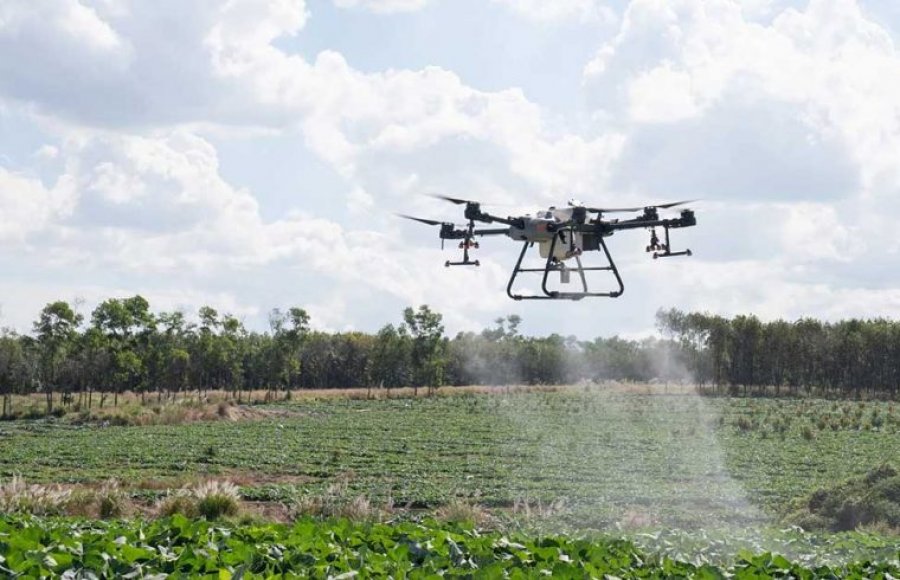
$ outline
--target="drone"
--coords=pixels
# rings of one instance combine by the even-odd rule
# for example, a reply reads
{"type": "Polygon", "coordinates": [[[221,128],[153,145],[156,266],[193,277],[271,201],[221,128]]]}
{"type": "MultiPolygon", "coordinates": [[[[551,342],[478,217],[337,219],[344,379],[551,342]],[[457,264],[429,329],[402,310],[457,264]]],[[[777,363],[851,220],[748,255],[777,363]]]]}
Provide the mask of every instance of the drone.
{"type": "Polygon", "coordinates": [[[442,250],[446,240],[458,240],[463,259],[457,261],[446,261],[445,266],[480,266],[479,260],[470,260],[470,252],[479,248],[477,238],[503,235],[522,243],[522,248],[507,285],[507,295],[514,300],[579,300],[589,297],[617,298],[624,293],[624,284],[604,239],[621,230],[645,229],[650,231],[650,240],[645,249],[654,259],[693,255],[691,250],[672,251],[670,243],[670,230],[693,226],[697,223],[693,210],[683,208],[677,217],[661,218],[658,212],[696,201],[689,200],[638,207],[616,208],[589,207],[574,199],[568,201],[566,207],[554,207],[517,217],[501,217],[483,211],[480,202],[439,195],[432,195],[453,204],[464,206],[465,225],[399,214],[403,218],[432,226],[438,226],[442,250]],[[602,292],[592,292],[588,287],[587,272],[608,272],[614,277],[617,288],[602,292]],[[516,279],[523,274],[541,275],[540,293],[523,294],[516,290],[516,279]],[[551,273],[559,273],[559,285],[570,285],[573,271],[577,274],[581,290],[562,290],[557,286],[551,287],[549,281],[551,273]],[[523,259],[535,245],[543,263],[542,267],[523,267],[523,259]],[[581,256],[590,251],[600,251],[605,261],[601,265],[585,266],[581,256]],[[604,219],[606,214],[639,213],[636,217],[625,219],[604,219]],[[476,222],[486,224],[501,224],[506,227],[476,227],[476,222]],[[657,233],[658,227],[663,230],[662,240],[657,233]]]}

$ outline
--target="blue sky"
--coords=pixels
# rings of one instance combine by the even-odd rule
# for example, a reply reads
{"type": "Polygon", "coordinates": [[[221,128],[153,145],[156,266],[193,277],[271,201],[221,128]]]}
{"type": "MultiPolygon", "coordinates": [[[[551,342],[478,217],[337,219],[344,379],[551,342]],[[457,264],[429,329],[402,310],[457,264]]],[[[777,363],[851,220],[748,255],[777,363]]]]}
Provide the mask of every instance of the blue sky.
{"type": "Polygon", "coordinates": [[[727,314],[755,312],[765,318],[894,316],[900,307],[896,219],[900,189],[900,8],[888,1],[822,0],[554,0],[205,0],[196,2],[117,0],[0,0],[0,267],[0,325],[26,331],[44,303],[60,298],[76,302],[86,314],[104,297],[143,294],[155,308],[194,311],[205,303],[243,318],[248,326],[262,330],[272,307],[305,306],[318,329],[372,331],[399,318],[403,306],[428,303],[444,314],[449,332],[482,328],[499,316],[517,312],[527,333],[640,336],[652,331],[655,310],[670,307],[727,314]],[[495,202],[502,213],[558,205],[573,197],[598,205],[629,205],[695,197],[699,224],[674,239],[695,252],[687,261],[653,261],[644,252],[645,232],[619,233],[609,241],[627,284],[623,298],[572,303],[514,303],[505,297],[506,278],[519,250],[507,239],[482,244],[480,270],[446,270],[435,231],[396,219],[394,212],[457,220],[457,211],[422,194],[434,192],[495,202]]]}

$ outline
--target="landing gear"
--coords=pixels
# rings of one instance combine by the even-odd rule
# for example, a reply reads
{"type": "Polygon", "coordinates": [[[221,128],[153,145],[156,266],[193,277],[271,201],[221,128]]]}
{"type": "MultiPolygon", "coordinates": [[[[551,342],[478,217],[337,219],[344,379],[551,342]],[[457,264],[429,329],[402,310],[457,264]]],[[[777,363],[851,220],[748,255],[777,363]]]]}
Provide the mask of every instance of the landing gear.
{"type": "Polygon", "coordinates": [[[654,260],[660,258],[682,256],[692,256],[691,250],[687,249],[683,251],[673,252],[670,249],[670,244],[669,227],[664,225],[665,237],[665,243],[661,243],[656,233],[656,228],[650,228],[651,232],[650,244],[646,248],[646,252],[653,252],[652,256],[654,260]]]}
{"type": "Polygon", "coordinates": [[[619,297],[624,291],[624,286],[618,270],[602,237],[598,239],[599,246],[603,251],[607,262],[606,266],[585,267],[582,263],[580,251],[572,253],[571,257],[575,260],[577,267],[571,268],[554,256],[558,237],[555,236],[551,243],[546,261],[543,268],[522,268],[522,262],[529,248],[533,246],[533,242],[524,242],[518,259],[512,272],[507,288],[507,295],[514,300],[571,300],[576,301],[588,297],[619,297]],[[618,290],[606,292],[590,292],[585,273],[592,271],[606,271],[612,273],[618,286],[618,290]],[[541,290],[543,294],[526,295],[514,293],[513,287],[517,278],[520,273],[533,273],[542,274],[541,290]],[[548,288],[548,280],[551,272],[560,272],[560,284],[566,284],[570,283],[572,271],[577,273],[581,283],[582,290],[578,292],[564,292],[548,288]]]}

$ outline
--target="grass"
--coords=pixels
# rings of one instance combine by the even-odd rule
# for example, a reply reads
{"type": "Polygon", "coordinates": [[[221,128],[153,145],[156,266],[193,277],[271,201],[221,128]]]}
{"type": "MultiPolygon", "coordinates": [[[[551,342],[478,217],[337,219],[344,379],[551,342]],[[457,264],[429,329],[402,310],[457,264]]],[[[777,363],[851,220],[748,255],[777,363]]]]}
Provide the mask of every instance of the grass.
{"type": "Polygon", "coordinates": [[[862,526],[885,534],[900,535],[900,474],[892,465],[881,465],[859,478],[853,478],[835,485],[817,490],[802,502],[797,502],[797,508],[790,516],[789,520],[807,529],[838,531],[847,531],[856,529],[862,526]]]}
{"type": "Polygon", "coordinates": [[[246,420],[99,427],[46,421],[16,421],[0,424],[0,478],[20,474],[35,482],[98,482],[113,477],[121,481],[162,480],[162,487],[177,487],[190,477],[240,480],[246,499],[288,501],[298,490],[321,495],[336,481],[344,480],[350,492],[381,506],[388,501],[415,509],[438,508],[456,498],[473,499],[486,508],[511,510],[515,504],[565,502],[570,526],[606,528],[631,521],[686,527],[732,522],[769,522],[783,513],[790,501],[831,481],[860,475],[891,457],[900,444],[897,424],[887,418],[881,428],[864,428],[876,408],[880,416],[891,417],[886,403],[844,403],[835,411],[827,401],[750,401],[742,399],[705,399],[689,394],[660,394],[634,389],[628,392],[577,388],[569,389],[406,399],[375,400],[298,398],[275,405],[256,405],[246,420]],[[820,430],[814,426],[823,414],[852,417],[846,428],[820,430]]]}
{"type": "Polygon", "coordinates": [[[810,536],[785,528],[784,515],[797,509],[798,500],[840,481],[862,477],[874,467],[893,459],[900,444],[900,419],[893,403],[717,398],[701,398],[686,388],[628,385],[612,388],[596,386],[443,390],[436,397],[366,399],[363,392],[294,395],[291,400],[240,406],[228,401],[181,402],[157,410],[124,405],[118,410],[131,417],[178,417],[174,420],[71,421],[72,417],[0,422],[0,483],[15,477],[21,499],[6,502],[19,507],[2,512],[65,514],[104,519],[137,516],[145,518],[184,516],[235,523],[236,519],[346,518],[371,523],[434,517],[443,522],[468,521],[492,529],[545,533],[595,534],[598,530],[632,538],[642,549],[693,562],[746,549],[754,553],[778,551],[810,563],[844,563],[858,557],[885,558],[894,529],[889,523],[858,521],[869,534],[810,536]],[[56,508],[36,500],[54,493],[65,496],[56,508]]]}

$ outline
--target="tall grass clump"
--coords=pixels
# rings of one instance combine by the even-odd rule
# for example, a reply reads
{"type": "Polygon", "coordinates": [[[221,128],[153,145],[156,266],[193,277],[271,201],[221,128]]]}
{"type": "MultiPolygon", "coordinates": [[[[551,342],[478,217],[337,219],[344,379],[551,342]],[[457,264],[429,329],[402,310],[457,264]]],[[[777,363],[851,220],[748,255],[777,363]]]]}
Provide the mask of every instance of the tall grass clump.
{"type": "Polygon", "coordinates": [[[129,507],[128,496],[121,488],[118,481],[114,479],[110,479],[102,485],[96,493],[97,514],[102,519],[117,518],[126,515],[129,507]]]}
{"type": "Polygon", "coordinates": [[[170,494],[159,503],[157,510],[160,516],[170,516],[176,514],[180,514],[191,518],[202,517],[210,521],[238,515],[241,507],[239,488],[231,482],[210,480],[190,487],[184,487],[170,494]]]}
{"type": "Polygon", "coordinates": [[[193,493],[197,500],[197,509],[200,515],[208,520],[215,520],[225,516],[236,516],[240,509],[240,495],[238,487],[231,482],[223,481],[208,481],[195,487],[193,493]]]}
{"type": "Polygon", "coordinates": [[[64,514],[72,493],[57,486],[48,486],[37,484],[28,484],[22,476],[13,476],[8,482],[0,483],[0,513],[13,513],[39,515],[59,515],[64,514]]]}
{"type": "Polygon", "coordinates": [[[296,498],[291,505],[291,511],[294,518],[310,516],[324,518],[342,517],[354,520],[369,520],[376,519],[379,514],[379,510],[373,506],[368,498],[361,494],[354,494],[350,492],[347,482],[342,480],[328,486],[323,494],[301,496],[296,498]]]}

